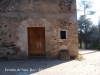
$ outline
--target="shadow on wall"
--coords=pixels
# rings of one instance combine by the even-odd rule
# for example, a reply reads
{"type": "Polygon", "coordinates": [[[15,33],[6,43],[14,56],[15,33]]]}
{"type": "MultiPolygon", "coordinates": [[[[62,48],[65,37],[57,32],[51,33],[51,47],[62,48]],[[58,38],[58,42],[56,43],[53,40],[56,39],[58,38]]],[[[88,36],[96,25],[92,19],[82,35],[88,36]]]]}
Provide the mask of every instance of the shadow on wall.
{"type": "Polygon", "coordinates": [[[12,75],[32,75],[33,74],[41,71],[55,66],[58,65],[62,64],[66,62],[70,62],[72,60],[61,60],[54,58],[50,59],[44,58],[34,58],[34,59],[20,60],[10,61],[6,61],[0,62],[0,67],[1,65],[0,70],[1,70],[0,75],[7,75],[5,74],[12,75]],[[9,69],[14,69],[18,71],[6,71],[9,69]]]}

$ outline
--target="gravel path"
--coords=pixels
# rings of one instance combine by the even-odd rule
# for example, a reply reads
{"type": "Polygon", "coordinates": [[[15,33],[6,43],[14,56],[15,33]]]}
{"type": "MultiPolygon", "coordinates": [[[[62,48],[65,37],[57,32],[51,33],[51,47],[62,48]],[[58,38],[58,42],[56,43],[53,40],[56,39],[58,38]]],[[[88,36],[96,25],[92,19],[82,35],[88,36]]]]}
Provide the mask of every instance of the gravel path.
{"type": "Polygon", "coordinates": [[[25,60],[20,60],[4,61],[0,61],[0,75],[100,75],[100,51],[86,50],[79,50],[80,53],[83,54],[84,60],[80,61],[76,60],[64,60],[54,59],[38,58],[31,59],[25,60]]]}

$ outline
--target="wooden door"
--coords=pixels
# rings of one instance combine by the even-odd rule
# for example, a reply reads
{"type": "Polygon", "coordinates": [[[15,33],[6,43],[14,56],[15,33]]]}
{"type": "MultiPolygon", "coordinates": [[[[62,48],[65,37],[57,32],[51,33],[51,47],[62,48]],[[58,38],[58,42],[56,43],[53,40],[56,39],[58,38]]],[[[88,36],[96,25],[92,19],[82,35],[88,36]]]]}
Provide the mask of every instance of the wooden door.
{"type": "Polygon", "coordinates": [[[44,56],[45,54],[45,28],[43,27],[28,27],[28,50],[29,56],[44,56]]]}

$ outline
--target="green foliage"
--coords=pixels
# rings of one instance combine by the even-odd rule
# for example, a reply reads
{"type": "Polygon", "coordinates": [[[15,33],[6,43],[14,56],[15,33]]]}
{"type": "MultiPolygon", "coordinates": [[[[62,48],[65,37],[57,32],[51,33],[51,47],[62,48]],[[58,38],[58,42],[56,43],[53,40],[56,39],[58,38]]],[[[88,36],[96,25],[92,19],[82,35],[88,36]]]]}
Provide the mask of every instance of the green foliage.
{"type": "Polygon", "coordinates": [[[78,21],[78,31],[82,31],[84,34],[86,30],[88,32],[90,29],[90,28],[93,24],[91,20],[87,18],[86,19],[86,15],[81,15],[78,21]],[[86,29],[85,28],[86,26],[86,29]]]}

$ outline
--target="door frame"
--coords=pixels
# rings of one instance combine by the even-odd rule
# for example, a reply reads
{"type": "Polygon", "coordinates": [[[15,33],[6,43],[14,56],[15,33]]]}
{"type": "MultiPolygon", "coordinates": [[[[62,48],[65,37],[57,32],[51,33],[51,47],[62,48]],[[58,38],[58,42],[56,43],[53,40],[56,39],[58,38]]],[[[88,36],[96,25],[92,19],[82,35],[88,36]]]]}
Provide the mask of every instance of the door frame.
{"type": "MultiPolygon", "coordinates": [[[[43,56],[31,56],[29,55],[29,37],[28,37],[28,34],[29,34],[29,28],[34,28],[34,27],[27,27],[27,43],[28,43],[28,57],[46,57],[46,51],[45,51],[45,27],[44,26],[41,26],[41,27],[40,26],[37,26],[37,27],[40,27],[41,28],[41,27],[44,27],[44,52],[45,52],[45,54],[43,56]]],[[[36,26],[35,26],[36,27],[36,26]]]]}

